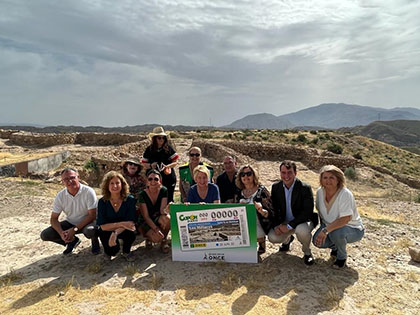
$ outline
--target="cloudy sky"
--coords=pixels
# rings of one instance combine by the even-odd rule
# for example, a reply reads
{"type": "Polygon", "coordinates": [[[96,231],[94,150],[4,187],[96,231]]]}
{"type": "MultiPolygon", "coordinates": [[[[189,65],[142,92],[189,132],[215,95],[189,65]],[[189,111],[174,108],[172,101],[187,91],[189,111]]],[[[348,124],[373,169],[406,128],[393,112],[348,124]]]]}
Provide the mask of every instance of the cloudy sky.
{"type": "Polygon", "coordinates": [[[164,1],[154,0],[74,0],[68,1],[46,0],[0,0],[0,123],[30,123],[44,125],[83,125],[122,126],[150,123],[222,126],[249,114],[264,112],[280,115],[324,103],[338,102],[388,108],[403,106],[420,108],[419,92],[420,80],[420,0],[319,1],[301,0],[243,0],[196,0],[164,1]]]}

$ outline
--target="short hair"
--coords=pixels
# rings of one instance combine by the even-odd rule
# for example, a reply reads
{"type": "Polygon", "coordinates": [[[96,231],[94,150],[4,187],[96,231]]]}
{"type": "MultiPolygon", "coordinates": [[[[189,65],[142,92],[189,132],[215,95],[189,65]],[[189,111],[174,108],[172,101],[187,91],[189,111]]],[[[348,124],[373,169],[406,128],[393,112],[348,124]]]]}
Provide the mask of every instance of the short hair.
{"type": "Polygon", "coordinates": [[[282,161],[279,168],[280,168],[280,171],[282,166],[285,166],[288,170],[292,168],[296,174],[297,170],[297,168],[295,162],[294,162],[290,160],[285,160],[283,161],[282,161]]]}
{"type": "Polygon", "coordinates": [[[200,156],[202,152],[200,148],[195,146],[193,147],[191,147],[188,151],[188,153],[191,153],[192,150],[197,150],[200,154],[200,156]]]}
{"type": "Polygon", "coordinates": [[[60,173],[60,175],[62,175],[68,172],[72,172],[70,171],[77,173],[78,175],[78,171],[74,168],[70,167],[66,167],[68,168],[64,168],[60,173]]]}
{"type": "Polygon", "coordinates": [[[160,180],[162,180],[162,176],[160,172],[158,170],[154,169],[148,169],[146,172],[146,177],[147,177],[151,174],[155,174],[159,176],[160,180]]]}
{"type": "Polygon", "coordinates": [[[320,173],[319,180],[321,188],[322,186],[322,177],[323,173],[328,172],[332,173],[337,179],[338,183],[338,189],[340,189],[346,185],[345,175],[344,175],[343,171],[334,165],[326,165],[321,168],[320,173]]]}
{"type": "Polygon", "coordinates": [[[109,200],[111,195],[111,194],[109,190],[109,184],[112,179],[116,177],[117,178],[121,181],[121,190],[120,195],[123,200],[124,200],[128,197],[129,193],[129,186],[123,175],[118,172],[114,171],[110,171],[104,175],[103,179],[101,183],[101,190],[104,200],[109,200]]]}
{"type": "Polygon", "coordinates": [[[232,162],[236,162],[236,157],[233,155],[227,155],[225,156],[224,156],[223,160],[225,160],[226,158],[230,158],[234,161],[232,162]]]}
{"type": "Polygon", "coordinates": [[[204,165],[198,165],[198,166],[194,168],[193,173],[193,175],[194,181],[199,172],[205,173],[208,179],[210,178],[210,172],[208,168],[204,165]]]}
{"type": "Polygon", "coordinates": [[[241,180],[241,174],[245,168],[249,168],[252,171],[253,175],[253,181],[256,186],[257,186],[260,184],[259,179],[259,175],[256,169],[253,169],[255,168],[248,164],[241,167],[240,168],[237,174],[237,176],[235,182],[236,186],[241,190],[245,188],[245,187],[241,180]]]}

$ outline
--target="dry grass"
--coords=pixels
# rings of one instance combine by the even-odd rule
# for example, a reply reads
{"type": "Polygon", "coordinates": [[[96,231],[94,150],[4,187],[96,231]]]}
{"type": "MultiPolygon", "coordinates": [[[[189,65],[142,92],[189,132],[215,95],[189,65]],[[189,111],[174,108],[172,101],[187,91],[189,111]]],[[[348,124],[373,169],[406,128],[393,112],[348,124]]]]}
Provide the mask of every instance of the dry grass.
{"type": "Polygon", "coordinates": [[[0,304],[0,313],[15,314],[44,314],[48,313],[53,314],[72,314],[79,313],[80,304],[95,306],[90,312],[96,311],[102,314],[119,314],[125,311],[130,307],[139,303],[149,305],[154,299],[156,295],[156,291],[150,290],[140,290],[132,288],[116,289],[105,288],[101,286],[95,286],[89,289],[83,290],[74,285],[73,281],[71,280],[62,285],[41,285],[33,283],[17,286],[4,287],[0,289],[0,293],[2,297],[0,304]]]}
{"type": "Polygon", "coordinates": [[[15,271],[16,270],[11,269],[9,273],[5,275],[0,278],[0,286],[9,286],[15,283],[20,281],[24,278],[22,274],[15,271]]]}
{"type": "Polygon", "coordinates": [[[366,217],[377,222],[382,225],[389,225],[397,223],[402,224],[406,224],[415,227],[420,227],[420,222],[415,222],[402,214],[388,214],[380,211],[374,207],[367,205],[358,207],[358,210],[361,216],[366,217]]]}

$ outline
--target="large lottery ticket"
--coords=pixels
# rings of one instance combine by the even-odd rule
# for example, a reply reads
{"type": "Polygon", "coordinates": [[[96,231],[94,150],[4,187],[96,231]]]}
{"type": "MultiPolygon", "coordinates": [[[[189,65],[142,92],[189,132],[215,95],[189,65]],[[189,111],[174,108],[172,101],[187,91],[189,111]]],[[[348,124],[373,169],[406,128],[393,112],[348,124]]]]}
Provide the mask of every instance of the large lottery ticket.
{"type": "Polygon", "coordinates": [[[246,213],[246,208],[242,206],[240,207],[226,208],[222,208],[207,210],[201,210],[176,213],[182,251],[190,251],[208,249],[215,249],[228,248],[245,247],[250,246],[246,213]]]}

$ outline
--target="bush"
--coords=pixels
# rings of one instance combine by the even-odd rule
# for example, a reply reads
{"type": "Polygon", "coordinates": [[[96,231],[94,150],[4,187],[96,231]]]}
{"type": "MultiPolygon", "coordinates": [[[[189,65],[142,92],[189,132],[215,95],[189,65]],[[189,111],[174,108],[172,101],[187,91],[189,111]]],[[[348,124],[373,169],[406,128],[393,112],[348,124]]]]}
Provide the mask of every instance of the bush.
{"type": "Polygon", "coordinates": [[[178,133],[171,131],[169,134],[170,138],[174,139],[175,138],[179,138],[179,137],[178,133]]]}
{"type": "Polygon", "coordinates": [[[318,137],[316,137],[312,139],[311,142],[313,144],[317,144],[319,140],[318,137]]]}
{"type": "Polygon", "coordinates": [[[416,198],[415,201],[416,203],[420,203],[420,193],[419,193],[416,198]]]}
{"type": "Polygon", "coordinates": [[[362,156],[360,152],[356,152],[358,153],[353,154],[353,157],[360,160],[363,160],[362,156]]]}
{"type": "Polygon", "coordinates": [[[314,135],[318,134],[317,133],[317,131],[315,130],[311,130],[310,133],[314,135]]]}
{"type": "Polygon", "coordinates": [[[357,176],[355,169],[353,167],[349,167],[345,169],[344,174],[348,179],[354,180],[358,177],[357,176]]]}
{"type": "Polygon", "coordinates": [[[303,134],[299,134],[295,139],[295,141],[305,143],[307,142],[307,139],[305,135],[303,134]]]}
{"type": "Polygon", "coordinates": [[[329,143],[327,147],[327,150],[333,153],[338,154],[342,154],[343,150],[342,146],[338,145],[340,144],[334,143],[329,143]]]}
{"type": "Polygon", "coordinates": [[[84,165],[84,168],[87,170],[97,170],[98,168],[97,164],[92,160],[88,160],[84,165]]]}

